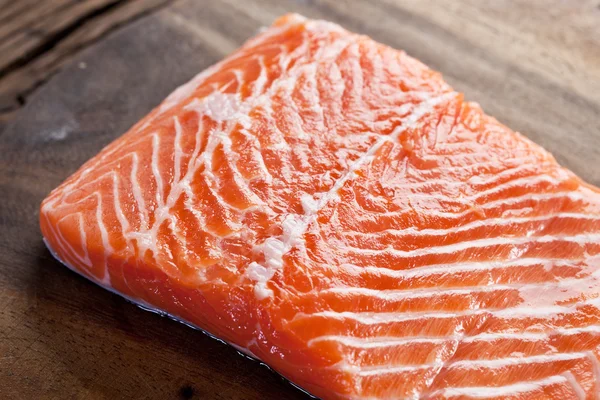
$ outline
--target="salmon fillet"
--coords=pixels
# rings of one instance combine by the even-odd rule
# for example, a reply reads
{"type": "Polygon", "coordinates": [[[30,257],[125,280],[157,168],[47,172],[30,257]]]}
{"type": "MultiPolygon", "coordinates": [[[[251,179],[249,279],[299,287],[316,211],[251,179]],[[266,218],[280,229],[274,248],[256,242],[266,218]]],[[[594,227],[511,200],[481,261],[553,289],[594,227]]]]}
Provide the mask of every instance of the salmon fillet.
{"type": "Polygon", "coordinates": [[[206,70],[170,95],[161,105],[81,167],[41,203],[40,227],[49,248],[65,265],[94,282],[141,305],[166,314],[200,328],[260,360],[308,392],[325,399],[571,399],[600,397],[600,284],[600,192],[558,164],[547,151],[488,116],[445,83],[441,76],[415,59],[330,23],[287,14],[224,60],[206,70]]]}

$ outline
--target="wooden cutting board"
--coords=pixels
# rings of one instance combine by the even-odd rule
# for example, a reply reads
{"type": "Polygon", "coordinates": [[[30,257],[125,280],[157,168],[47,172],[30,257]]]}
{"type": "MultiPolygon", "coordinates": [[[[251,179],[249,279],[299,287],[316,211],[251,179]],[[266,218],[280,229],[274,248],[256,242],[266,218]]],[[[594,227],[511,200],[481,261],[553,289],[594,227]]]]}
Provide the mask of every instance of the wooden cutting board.
{"type": "Polygon", "coordinates": [[[396,48],[402,48],[444,74],[449,82],[500,120],[548,148],[563,163],[590,182],[600,185],[600,8],[597,1],[408,0],[356,1],[325,0],[203,1],[183,0],[120,30],[91,47],[34,94],[28,103],[0,134],[0,397],[14,399],[50,398],[113,399],[303,399],[308,397],[262,366],[238,355],[235,350],[180,324],[143,311],[79,277],[54,261],[42,244],[37,222],[39,202],[50,190],[162,100],[175,87],[223,57],[280,14],[290,11],[333,20],[352,30],[362,32],[396,48]]]}

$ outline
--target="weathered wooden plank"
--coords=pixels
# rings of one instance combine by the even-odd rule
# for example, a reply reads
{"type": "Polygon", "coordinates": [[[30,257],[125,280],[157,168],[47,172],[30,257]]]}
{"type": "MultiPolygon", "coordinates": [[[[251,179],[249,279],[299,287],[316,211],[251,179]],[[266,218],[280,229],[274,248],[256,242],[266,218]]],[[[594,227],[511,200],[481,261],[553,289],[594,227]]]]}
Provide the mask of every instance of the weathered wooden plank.
{"type": "Polygon", "coordinates": [[[44,1],[32,4],[19,12],[18,16],[6,20],[0,27],[0,71],[4,71],[8,68],[11,68],[23,58],[36,51],[47,42],[52,42],[55,36],[60,34],[74,24],[104,7],[116,4],[113,0],[94,0],[82,2],[71,0],[57,0],[53,1],[44,1]]]}
{"type": "Polygon", "coordinates": [[[80,1],[72,0],[54,0],[50,1],[35,2],[18,10],[18,17],[7,17],[7,24],[0,23],[0,115],[19,107],[24,102],[27,95],[50,76],[74,54],[110,31],[124,24],[151,12],[169,3],[172,0],[127,0],[123,1],[107,0],[80,1]]]}

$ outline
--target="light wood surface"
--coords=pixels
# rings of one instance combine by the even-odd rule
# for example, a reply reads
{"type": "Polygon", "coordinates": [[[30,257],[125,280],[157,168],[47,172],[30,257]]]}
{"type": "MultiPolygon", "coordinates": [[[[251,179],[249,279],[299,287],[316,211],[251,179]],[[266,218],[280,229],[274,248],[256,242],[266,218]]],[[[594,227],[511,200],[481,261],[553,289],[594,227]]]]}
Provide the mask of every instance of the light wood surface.
{"type": "MultiPolygon", "coordinates": [[[[443,73],[447,80],[470,99],[479,102],[487,112],[549,149],[564,164],[593,184],[600,185],[600,20],[599,1],[531,0],[379,0],[296,0],[206,1],[180,0],[131,23],[81,51],[48,82],[28,95],[24,106],[6,122],[0,140],[0,399],[168,399],[187,398],[210,399],[301,399],[307,397],[262,366],[238,355],[236,351],[187,327],[142,310],[82,279],[53,260],[42,244],[37,222],[39,202],[52,188],[161,101],[175,87],[223,57],[280,14],[291,11],[335,21],[352,30],[365,33],[382,42],[404,50],[443,73]]],[[[23,80],[0,81],[2,87],[24,85],[23,80]]],[[[0,17],[12,3],[0,0],[0,17]]],[[[0,40],[10,40],[9,36],[0,33],[0,40]]]]}

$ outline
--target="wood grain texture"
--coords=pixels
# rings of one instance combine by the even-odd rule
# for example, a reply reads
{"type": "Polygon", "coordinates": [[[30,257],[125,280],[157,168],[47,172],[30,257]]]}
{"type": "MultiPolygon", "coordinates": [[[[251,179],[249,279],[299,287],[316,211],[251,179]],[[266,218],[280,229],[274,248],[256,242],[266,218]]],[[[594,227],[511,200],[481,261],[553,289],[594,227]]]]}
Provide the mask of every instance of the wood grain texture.
{"type": "MultiPolygon", "coordinates": [[[[220,2],[185,0],[175,3],[116,32],[80,54],[56,76],[33,94],[26,105],[0,134],[0,372],[1,398],[162,399],[190,398],[213,399],[301,399],[307,397],[258,364],[239,356],[234,350],[184,326],[144,311],[78,277],[52,259],[42,244],[37,222],[39,202],[52,188],[161,101],[175,87],[226,55],[278,15],[290,11],[333,20],[352,30],[362,32],[396,48],[401,48],[443,73],[449,82],[501,121],[547,147],[564,164],[589,181],[600,186],[600,46],[600,8],[593,1],[535,0],[467,0],[455,1],[419,0],[346,1],[332,0],[224,0],[220,2]]],[[[0,21],[17,8],[16,1],[0,11],[0,21]]]]}
{"type": "Polygon", "coordinates": [[[47,79],[76,52],[113,29],[155,10],[171,2],[171,0],[88,0],[84,1],[74,0],[20,0],[9,2],[4,6],[0,5],[0,118],[23,104],[30,92],[47,79]]]}

